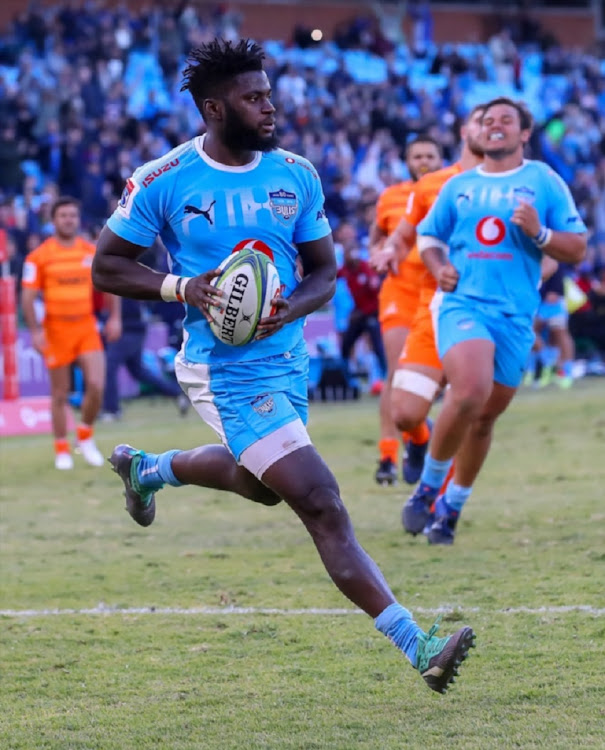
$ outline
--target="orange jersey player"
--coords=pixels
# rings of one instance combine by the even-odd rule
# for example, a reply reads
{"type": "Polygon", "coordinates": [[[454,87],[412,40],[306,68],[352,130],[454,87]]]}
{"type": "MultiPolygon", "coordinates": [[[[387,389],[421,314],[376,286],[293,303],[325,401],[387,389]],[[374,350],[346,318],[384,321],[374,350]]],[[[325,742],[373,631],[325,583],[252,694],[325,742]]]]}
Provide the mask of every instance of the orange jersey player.
{"type": "MultiPolygon", "coordinates": [[[[80,452],[89,465],[102,466],[104,461],[93,440],[93,425],[101,405],[105,379],[105,358],[93,305],[92,263],[95,247],[78,235],[80,217],[78,203],[72,198],[60,198],[53,207],[51,214],[55,233],[27,256],[24,266],[21,299],[25,321],[31,333],[33,346],[43,355],[50,377],[52,422],[55,442],[55,465],[57,469],[72,469],[73,463],[67,438],[67,403],[71,380],[71,365],[77,362],[82,369],[85,385],[85,393],[82,405],[82,421],[77,430],[77,438],[80,452]],[[35,309],[35,299],[41,296],[44,307],[44,318],[41,325],[38,321],[35,309]]],[[[107,338],[112,339],[120,336],[119,299],[112,297],[110,301],[111,310],[106,329],[107,338]]]]}
{"type": "MultiPolygon", "coordinates": [[[[380,418],[379,463],[375,477],[378,484],[391,484],[396,482],[399,444],[408,437],[399,434],[391,416],[390,403],[391,380],[418,305],[420,284],[426,270],[417,251],[414,247],[406,258],[389,270],[382,283],[379,298],[379,319],[387,363],[387,374],[380,400],[380,418]]],[[[374,259],[379,258],[384,242],[396,228],[407,209],[417,179],[441,166],[441,155],[439,146],[432,138],[418,137],[409,144],[406,150],[406,161],[412,179],[389,187],[382,193],[377,204],[376,219],[370,235],[371,252],[374,259]]]]}

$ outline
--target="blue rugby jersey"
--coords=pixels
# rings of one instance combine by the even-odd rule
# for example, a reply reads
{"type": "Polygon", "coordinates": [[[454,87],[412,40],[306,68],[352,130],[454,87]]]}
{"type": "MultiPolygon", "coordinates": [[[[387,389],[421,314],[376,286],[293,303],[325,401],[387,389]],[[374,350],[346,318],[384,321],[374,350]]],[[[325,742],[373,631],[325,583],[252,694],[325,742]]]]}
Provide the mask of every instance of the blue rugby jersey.
{"type": "Polygon", "coordinates": [[[510,221],[517,203],[522,200],[534,205],[542,224],[553,230],[583,233],[586,229],[567,186],[555,172],[543,162],[526,160],[519,168],[501,173],[486,173],[481,166],[452,177],[444,186],[429,213],[417,228],[418,235],[434,237],[449,246],[449,258],[460,274],[456,290],[451,294],[497,308],[506,314],[532,318],[539,304],[540,263],[543,253],[522,230],[510,221]]]}
{"type": "MultiPolygon", "coordinates": [[[[311,163],[302,157],[281,149],[266,153],[258,152],[252,162],[241,167],[231,167],[212,160],[203,150],[203,135],[179,146],[164,156],[137,169],[127,182],[119,204],[106,224],[114,233],[135,244],[148,248],[159,235],[170,255],[172,272],[179,275],[194,276],[217,267],[226,256],[243,245],[252,244],[273,254],[284,296],[289,296],[300,281],[296,268],[297,244],[319,239],[331,233],[324,209],[324,196],[318,175],[311,163]]],[[[268,338],[234,348],[219,342],[213,335],[206,320],[197,308],[187,305],[185,321],[185,356],[189,361],[205,363],[259,359],[293,350],[302,343],[303,318],[295,321],[268,338]]]]}

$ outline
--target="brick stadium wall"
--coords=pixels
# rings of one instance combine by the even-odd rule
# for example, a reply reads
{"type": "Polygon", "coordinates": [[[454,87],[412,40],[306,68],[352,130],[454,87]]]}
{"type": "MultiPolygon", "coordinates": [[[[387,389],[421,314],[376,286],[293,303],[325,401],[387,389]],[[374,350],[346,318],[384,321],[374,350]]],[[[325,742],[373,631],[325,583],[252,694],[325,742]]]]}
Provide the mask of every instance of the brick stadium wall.
{"type": "MultiPolygon", "coordinates": [[[[290,39],[293,28],[298,24],[312,28],[320,27],[329,40],[338,24],[360,14],[368,13],[368,4],[362,0],[350,0],[343,2],[326,0],[322,1],[294,0],[256,2],[245,0],[231,4],[243,11],[244,18],[242,34],[261,40],[267,38],[290,39]]],[[[462,4],[446,7],[435,4],[433,10],[435,41],[440,42],[466,42],[485,41],[495,29],[496,8],[499,15],[505,14],[505,5],[498,6],[490,3],[488,7],[479,8],[462,4]]],[[[532,12],[538,21],[565,46],[586,46],[592,43],[596,36],[594,15],[589,11],[570,8],[566,10],[537,8],[532,12]]],[[[23,0],[3,0],[0,4],[0,28],[25,7],[23,0]]],[[[146,0],[129,0],[128,7],[147,4],[146,0]]],[[[109,5],[118,4],[109,0],[109,5]]]]}

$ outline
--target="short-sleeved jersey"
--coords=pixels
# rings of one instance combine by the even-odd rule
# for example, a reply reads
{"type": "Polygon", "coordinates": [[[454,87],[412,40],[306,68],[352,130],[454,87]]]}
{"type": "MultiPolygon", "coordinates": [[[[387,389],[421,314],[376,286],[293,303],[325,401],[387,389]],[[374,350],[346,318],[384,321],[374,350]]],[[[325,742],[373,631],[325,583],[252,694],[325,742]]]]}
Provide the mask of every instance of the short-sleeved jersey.
{"type": "Polygon", "coordinates": [[[379,196],[376,207],[376,224],[385,235],[390,235],[397,227],[401,218],[406,212],[412,191],[415,183],[411,180],[407,180],[400,183],[387,187],[379,196]]]}
{"type": "MultiPolygon", "coordinates": [[[[408,209],[411,197],[415,184],[411,179],[388,187],[381,194],[376,205],[376,224],[387,237],[395,230],[408,209]]],[[[404,291],[416,292],[419,285],[419,276],[424,270],[424,266],[415,245],[406,258],[399,265],[394,279],[404,291]]]]}
{"type": "Polygon", "coordinates": [[[539,303],[540,267],[542,252],[522,230],[510,221],[514,210],[520,201],[530,202],[536,208],[541,224],[557,231],[584,233],[586,229],[567,186],[555,172],[542,162],[528,160],[516,169],[501,173],[488,173],[480,166],[452,178],[446,183],[428,215],[418,226],[418,235],[434,237],[449,246],[450,261],[461,274],[456,289],[450,293],[484,305],[489,305],[508,315],[532,318],[539,303]]]}
{"type": "MultiPolygon", "coordinates": [[[[454,175],[460,174],[461,168],[459,162],[455,164],[425,175],[414,185],[409,197],[403,218],[411,225],[416,227],[425,217],[436,200],[443,185],[454,175]]],[[[424,272],[420,278],[419,306],[429,305],[437,288],[437,282],[431,273],[426,269],[415,245],[412,251],[417,253],[424,272]]]]}
{"type": "MultiPolygon", "coordinates": [[[[258,152],[252,162],[241,167],[231,167],[214,161],[203,150],[204,135],[188,141],[161,158],[139,168],[128,181],[119,204],[107,223],[109,229],[127,241],[147,248],[159,234],[170,256],[172,272],[190,278],[215,268],[235,249],[253,241],[272,254],[280,279],[283,297],[289,296],[301,280],[296,270],[297,244],[317,240],[330,234],[330,227],[324,211],[324,196],[316,170],[305,158],[280,149],[266,153],[258,152]]],[[[260,359],[289,351],[302,344],[303,319],[296,320],[268,338],[234,348],[220,342],[214,336],[200,310],[187,304],[185,322],[185,356],[189,361],[203,363],[260,359]]]]}
{"type": "Polygon", "coordinates": [[[73,245],[67,246],[60,243],[55,237],[51,237],[26,256],[23,270],[22,287],[36,289],[42,294],[46,318],[71,318],[93,315],[93,288],[91,270],[95,249],[92,244],[79,237],[75,238],[73,245]]]}

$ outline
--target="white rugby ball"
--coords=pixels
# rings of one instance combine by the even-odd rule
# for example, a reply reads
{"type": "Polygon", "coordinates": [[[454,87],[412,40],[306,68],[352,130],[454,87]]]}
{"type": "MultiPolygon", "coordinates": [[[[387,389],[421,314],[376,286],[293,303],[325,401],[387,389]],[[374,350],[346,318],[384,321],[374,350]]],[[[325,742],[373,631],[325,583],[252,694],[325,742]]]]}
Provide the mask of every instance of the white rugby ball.
{"type": "Polygon", "coordinates": [[[210,283],[224,292],[221,302],[222,308],[210,307],[211,320],[210,327],[213,333],[222,343],[233,346],[241,346],[251,341],[255,334],[259,320],[271,314],[272,301],[281,287],[276,267],[266,253],[245,247],[229,255],[220,265],[221,273],[210,283]]]}

